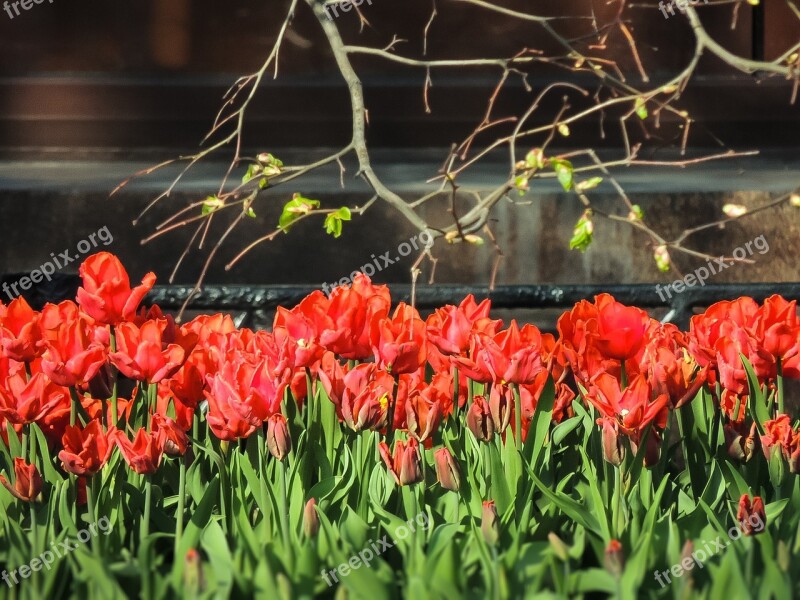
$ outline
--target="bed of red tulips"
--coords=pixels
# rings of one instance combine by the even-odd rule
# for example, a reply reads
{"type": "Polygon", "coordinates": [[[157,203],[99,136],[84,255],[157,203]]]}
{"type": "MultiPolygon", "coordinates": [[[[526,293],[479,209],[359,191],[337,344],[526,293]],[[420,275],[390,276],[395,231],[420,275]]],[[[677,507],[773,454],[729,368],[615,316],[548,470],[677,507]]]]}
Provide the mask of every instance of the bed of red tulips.
{"type": "Polygon", "coordinates": [[[704,596],[789,598],[799,592],[800,506],[800,440],[790,380],[800,378],[800,330],[795,303],[773,295],[760,305],[750,298],[718,303],[693,318],[688,333],[602,294],[560,316],[557,336],[490,318],[490,302],[467,297],[459,306],[443,306],[425,319],[407,303],[393,307],[388,289],[362,276],[327,295],[315,291],[294,308],[278,308],[271,332],[237,328],[229,315],[200,316],[180,326],[156,306],[141,306],[156,279],[150,273],[134,288],[116,256],[102,252],[84,261],[77,300],[34,311],[22,298],[0,306],[0,561],[3,567],[0,597],[221,597],[522,598],[544,593],[575,597],[600,593],[623,598],[704,596]],[[744,536],[691,570],[684,564],[693,551],[739,522],[744,536]],[[392,547],[366,564],[351,560],[377,539],[393,540],[392,547]],[[421,514],[428,526],[401,537],[403,525],[421,514]],[[53,556],[65,539],[75,547],[53,556]],[[747,527],[756,514],[762,528],[747,527]]]}

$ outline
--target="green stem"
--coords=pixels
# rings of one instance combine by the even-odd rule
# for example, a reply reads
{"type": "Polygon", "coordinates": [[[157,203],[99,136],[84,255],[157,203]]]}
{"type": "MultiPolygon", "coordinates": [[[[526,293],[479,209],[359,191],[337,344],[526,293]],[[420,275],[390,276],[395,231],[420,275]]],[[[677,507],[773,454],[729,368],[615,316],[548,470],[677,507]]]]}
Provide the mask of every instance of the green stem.
{"type": "Polygon", "coordinates": [[[521,414],[522,410],[521,405],[521,396],[518,384],[511,384],[514,395],[515,407],[514,405],[515,413],[515,433],[516,445],[518,452],[522,452],[522,427],[521,414]]]}
{"type": "MultiPolygon", "coordinates": [[[[92,524],[97,522],[96,502],[97,496],[95,483],[98,475],[87,477],[86,494],[87,492],[87,509],[88,523],[92,524]]],[[[99,546],[100,540],[99,536],[92,540],[92,550],[96,557],[100,558],[102,555],[101,550],[99,546]]]]}
{"type": "Polygon", "coordinates": [[[783,370],[782,360],[781,357],[778,357],[777,362],[777,382],[778,404],[778,414],[784,414],[784,393],[783,370]]]}
{"type": "MultiPolygon", "coordinates": [[[[177,519],[175,541],[175,554],[176,560],[179,555],[179,551],[184,525],[186,476],[186,471],[185,456],[179,457],[179,481],[177,519]]],[[[263,474],[261,478],[263,482],[263,474]]]]}
{"type": "Polygon", "coordinates": [[[151,476],[145,474],[145,501],[144,514],[141,523],[140,532],[140,543],[144,543],[149,534],[149,530],[151,510],[152,490],[152,481],[151,476]]]}
{"type": "Polygon", "coordinates": [[[615,467],[615,505],[613,511],[613,528],[617,539],[621,538],[622,532],[621,518],[622,508],[622,482],[623,478],[622,471],[622,465],[615,467]]]}
{"type": "Polygon", "coordinates": [[[28,445],[29,429],[30,425],[25,425],[22,430],[21,451],[22,455],[21,458],[26,462],[28,462],[28,445]]]}
{"type": "Polygon", "coordinates": [[[393,437],[393,427],[396,403],[397,399],[398,389],[398,382],[399,381],[395,380],[394,385],[394,389],[391,403],[389,409],[387,425],[386,442],[391,449],[393,437]]]}
{"type": "Polygon", "coordinates": [[[621,386],[623,390],[628,387],[628,379],[625,365],[625,361],[623,360],[620,365],[621,371],[620,370],[621,378],[621,386]]]}
{"type": "Polygon", "coordinates": [[[280,509],[281,511],[280,518],[284,547],[287,559],[289,573],[293,572],[294,568],[293,549],[291,543],[289,524],[289,512],[287,490],[287,468],[286,461],[279,461],[279,468],[281,472],[279,481],[280,485],[280,496],[281,504],[280,509]]]}

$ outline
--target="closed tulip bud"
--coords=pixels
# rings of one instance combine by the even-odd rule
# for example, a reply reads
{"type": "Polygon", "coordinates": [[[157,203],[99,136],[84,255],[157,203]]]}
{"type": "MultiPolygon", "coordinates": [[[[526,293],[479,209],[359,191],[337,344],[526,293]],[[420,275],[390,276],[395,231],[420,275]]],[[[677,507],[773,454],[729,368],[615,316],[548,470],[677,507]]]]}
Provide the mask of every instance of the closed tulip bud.
{"type": "Polygon", "coordinates": [[[198,551],[194,549],[190,549],[186,554],[184,561],[183,580],[183,586],[187,597],[199,597],[206,587],[201,556],[198,551]]]}
{"type": "MultiPolygon", "coordinates": [[[[659,434],[656,430],[651,430],[647,437],[644,459],[644,467],[652,467],[658,463],[661,453],[661,439],[659,434]]],[[[639,450],[638,444],[631,439],[631,449],[635,456],[639,450]]]]}
{"type": "Polygon", "coordinates": [[[617,539],[612,539],[606,548],[605,553],[605,567],[608,572],[617,577],[621,574],[624,564],[624,557],[622,544],[617,539]]]}
{"type": "Polygon", "coordinates": [[[412,438],[406,442],[400,441],[396,441],[394,454],[393,457],[386,442],[379,443],[379,450],[383,460],[398,486],[403,486],[418,483],[424,480],[421,465],[421,459],[418,448],[418,442],[412,438]]]}
{"type": "Polygon", "coordinates": [[[740,433],[734,425],[726,424],[723,429],[727,451],[729,456],[734,460],[746,463],[752,458],[755,448],[755,438],[756,424],[753,423],[749,433],[746,437],[740,433]]]}
{"type": "Polygon", "coordinates": [[[481,529],[485,542],[490,545],[495,545],[499,538],[499,518],[494,501],[483,501],[482,506],[482,516],[481,529]]]}
{"type": "Polygon", "coordinates": [[[740,499],[738,507],[737,516],[743,534],[747,536],[755,535],[764,531],[766,524],[766,517],[765,510],[762,498],[758,496],[753,497],[752,502],[748,494],[744,494],[740,499]]]}
{"type": "Polygon", "coordinates": [[[466,422],[469,429],[477,439],[484,442],[488,442],[493,438],[495,431],[494,423],[491,417],[491,409],[483,396],[475,396],[472,403],[467,412],[466,422]]]}
{"type": "Polygon", "coordinates": [[[615,424],[609,420],[604,419],[602,423],[603,430],[602,433],[602,441],[604,456],[605,460],[615,466],[621,465],[625,456],[625,450],[620,438],[615,424]]]}
{"type": "Polygon", "coordinates": [[[566,562],[570,559],[568,553],[569,549],[562,539],[558,535],[551,531],[548,535],[548,539],[551,547],[554,553],[561,561],[566,562]]]}
{"type": "Polygon", "coordinates": [[[460,489],[461,473],[460,468],[457,461],[449,450],[443,447],[435,452],[434,456],[435,460],[435,466],[438,480],[443,488],[452,491],[456,492],[460,489]]]}
{"type": "Polygon", "coordinates": [[[287,422],[285,417],[282,414],[278,413],[268,418],[268,425],[267,442],[270,453],[279,461],[283,461],[291,451],[292,444],[287,422]]]}
{"type": "Polygon", "coordinates": [[[502,434],[508,426],[511,419],[514,402],[514,393],[511,387],[507,385],[495,384],[491,390],[489,403],[490,411],[495,430],[499,433],[502,434]]]}
{"type": "Polygon", "coordinates": [[[319,517],[316,511],[316,500],[312,497],[305,505],[303,516],[303,528],[305,536],[310,539],[316,537],[318,533],[320,525],[319,517]]]}
{"type": "Polygon", "coordinates": [[[0,475],[0,482],[16,499],[26,502],[32,502],[38,499],[42,490],[43,481],[35,465],[26,463],[22,458],[14,458],[15,482],[13,486],[8,482],[4,476],[0,475]]]}

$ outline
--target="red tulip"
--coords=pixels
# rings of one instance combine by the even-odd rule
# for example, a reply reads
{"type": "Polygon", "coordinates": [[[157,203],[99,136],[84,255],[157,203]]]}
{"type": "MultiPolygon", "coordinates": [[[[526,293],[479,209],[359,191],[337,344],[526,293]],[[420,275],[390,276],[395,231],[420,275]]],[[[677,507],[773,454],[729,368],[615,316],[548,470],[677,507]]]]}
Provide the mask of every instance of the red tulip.
{"type": "Polygon", "coordinates": [[[645,335],[651,320],[647,313],[639,308],[626,306],[616,301],[609,294],[599,294],[595,299],[597,310],[597,338],[595,342],[598,349],[607,357],[623,361],[634,357],[638,353],[645,341],[645,335]]]}
{"type": "Polygon", "coordinates": [[[151,430],[154,435],[158,437],[158,443],[163,449],[164,454],[171,457],[183,456],[186,452],[189,446],[189,440],[184,429],[173,419],[158,413],[154,413],[151,418],[151,430]]]}
{"type": "Polygon", "coordinates": [[[482,511],[481,532],[487,544],[494,545],[499,541],[499,518],[494,500],[491,501],[483,501],[482,506],[482,511]]]}
{"type": "Polygon", "coordinates": [[[786,360],[798,354],[800,347],[800,326],[798,322],[796,300],[788,301],[778,295],[774,295],[766,299],[755,318],[753,332],[761,347],[776,359],[786,360]]]}
{"type": "Polygon", "coordinates": [[[125,432],[116,429],[109,432],[109,437],[117,446],[126,462],[133,471],[142,475],[151,475],[157,471],[163,457],[163,437],[156,432],[148,433],[142,428],[137,431],[132,443],[125,432]]]}
{"type": "Polygon", "coordinates": [[[442,404],[437,400],[430,400],[419,391],[415,391],[414,393],[410,394],[405,404],[407,428],[411,436],[419,442],[423,442],[432,437],[437,430],[442,417],[442,404]]]}
{"type": "Polygon", "coordinates": [[[394,396],[394,379],[388,372],[379,369],[374,363],[366,363],[357,366],[346,374],[344,378],[344,389],[341,400],[340,415],[349,428],[356,432],[381,429],[386,423],[388,408],[394,396]]]}
{"type": "Polygon", "coordinates": [[[347,371],[340,363],[332,352],[326,352],[321,361],[319,369],[317,373],[318,379],[332,403],[337,406],[337,411],[340,411],[341,401],[345,388],[344,378],[347,371]]]}
{"type": "Polygon", "coordinates": [[[94,377],[105,363],[106,357],[105,347],[93,340],[92,336],[94,329],[85,319],[77,318],[62,324],[54,333],[56,338],[46,343],[46,350],[42,359],[42,369],[53,382],[66,387],[86,384],[94,377]]]}
{"type": "Polygon", "coordinates": [[[632,379],[629,385],[625,390],[621,390],[618,379],[606,373],[601,373],[596,378],[587,395],[587,399],[595,406],[602,416],[617,423],[621,431],[628,436],[637,437],[644,432],[647,425],[652,422],[654,426],[663,429],[666,425],[667,412],[666,407],[668,396],[663,394],[651,400],[651,388],[643,375],[638,375],[632,379]]]}
{"type": "Polygon", "coordinates": [[[669,397],[672,408],[679,408],[693,399],[707,379],[709,367],[700,368],[696,361],[688,352],[684,335],[672,324],[665,324],[651,329],[648,333],[649,339],[639,361],[640,371],[646,374],[647,378],[653,389],[653,393],[657,395],[665,394],[669,397]]]}
{"type": "Polygon", "coordinates": [[[83,287],[79,288],[77,296],[78,302],[83,311],[99,323],[115,325],[133,318],[142,300],[155,284],[156,276],[149,272],[143,279],[141,285],[131,289],[128,274],[117,257],[107,252],[101,252],[86,259],[80,267],[79,272],[83,280],[83,287]]]}
{"type": "Polygon", "coordinates": [[[395,375],[415,372],[425,363],[427,352],[425,325],[414,308],[401,302],[397,307],[391,319],[374,317],[371,326],[370,339],[376,362],[382,368],[395,375]]]}
{"type": "Polygon", "coordinates": [[[388,313],[390,303],[381,296],[363,297],[356,289],[348,287],[337,287],[332,291],[327,311],[328,322],[320,334],[320,343],[328,350],[347,360],[364,360],[372,354],[369,338],[369,331],[370,319],[376,313],[384,318],[388,313]]]}
{"type": "Polygon", "coordinates": [[[4,476],[0,475],[0,482],[16,499],[26,502],[33,502],[38,498],[41,492],[43,484],[42,478],[35,465],[26,463],[22,458],[14,458],[15,481],[13,487],[4,476]]]}
{"type": "Polygon", "coordinates": [[[307,539],[315,538],[319,532],[320,524],[319,516],[316,510],[316,500],[313,498],[309,499],[304,508],[303,517],[303,532],[307,539]]]}
{"type": "Polygon", "coordinates": [[[389,448],[385,442],[379,443],[379,450],[384,462],[395,481],[400,486],[411,485],[423,481],[418,442],[413,438],[405,442],[398,440],[395,444],[394,457],[390,452],[389,448]]]}
{"type": "Polygon", "coordinates": [[[741,527],[742,533],[747,536],[751,536],[763,532],[767,523],[764,505],[761,497],[757,496],[753,498],[751,503],[750,495],[744,494],[740,499],[738,506],[737,517],[741,527]]]}
{"type": "Polygon", "coordinates": [[[495,430],[500,434],[504,432],[508,426],[514,413],[515,401],[514,393],[510,386],[497,383],[493,385],[490,393],[489,404],[490,411],[495,430]]]}
{"type": "Polygon", "coordinates": [[[188,351],[192,350],[188,341],[179,337],[176,343],[172,343],[167,336],[168,320],[160,319],[146,322],[139,327],[132,323],[122,323],[116,327],[117,351],[110,354],[110,360],[125,377],[148,383],[156,383],[175,374],[183,364],[188,351]]]}
{"type": "Polygon", "coordinates": [[[62,438],[62,444],[63,448],[58,455],[66,472],[81,476],[92,476],[102,469],[108,460],[114,447],[114,441],[110,431],[107,435],[103,430],[100,420],[96,419],[91,421],[83,428],[76,426],[68,426],[62,438]]]}
{"type": "Polygon", "coordinates": [[[46,304],[42,310],[39,323],[46,341],[55,342],[58,338],[58,333],[62,326],[78,319],[82,319],[86,322],[94,325],[94,321],[87,315],[81,313],[79,306],[74,302],[70,300],[66,300],[56,305],[50,303],[46,304]]]}
{"type": "Polygon", "coordinates": [[[441,486],[445,489],[456,492],[460,489],[461,475],[461,471],[457,461],[446,447],[442,447],[434,453],[435,465],[438,480],[441,486]]]}
{"type": "Polygon", "coordinates": [[[267,443],[269,451],[277,460],[282,461],[286,458],[291,451],[292,447],[292,442],[288,427],[287,421],[283,414],[277,413],[268,418],[268,422],[267,443]]]}
{"type": "Polygon", "coordinates": [[[782,414],[775,418],[764,423],[765,434],[761,436],[761,445],[766,458],[769,461],[773,453],[781,453],[788,464],[790,472],[794,474],[800,472],[800,431],[793,429],[789,415],[782,414]]]}
{"type": "Polygon", "coordinates": [[[449,305],[435,311],[426,321],[426,328],[429,340],[443,355],[464,355],[470,346],[470,335],[473,331],[480,332],[493,336],[501,322],[489,319],[491,302],[488,298],[477,304],[473,295],[468,295],[458,307],[449,305]]]}
{"type": "Polygon", "coordinates": [[[508,329],[497,334],[493,337],[485,336],[481,338],[482,342],[480,350],[487,368],[492,375],[495,382],[503,384],[510,383],[529,384],[534,382],[537,374],[543,369],[541,357],[542,343],[541,333],[534,325],[526,324],[520,329],[517,325],[516,321],[512,321],[508,329]]]}
{"type": "Polygon", "coordinates": [[[20,373],[7,379],[4,385],[0,385],[0,414],[14,424],[25,425],[42,420],[55,411],[63,407],[70,407],[70,398],[68,390],[51,382],[43,373],[35,373],[28,382],[25,375],[20,373]]]}
{"type": "Polygon", "coordinates": [[[617,539],[612,539],[607,546],[605,550],[604,565],[607,571],[608,571],[616,577],[619,577],[623,570],[624,564],[624,556],[622,544],[617,539]]]}
{"type": "Polygon", "coordinates": [[[208,376],[208,388],[205,392],[209,405],[207,421],[213,433],[222,440],[231,441],[248,437],[267,419],[270,413],[270,406],[252,385],[258,368],[240,357],[235,361],[225,363],[218,373],[208,376]]]}
{"type": "Polygon", "coordinates": [[[0,346],[4,355],[9,358],[21,362],[29,362],[40,356],[44,352],[43,337],[39,321],[41,315],[33,310],[22,296],[12,301],[7,307],[3,307],[0,311],[0,346]]]}
{"type": "Polygon", "coordinates": [[[491,411],[489,405],[483,396],[475,396],[468,410],[466,418],[467,427],[479,441],[489,442],[495,434],[495,427],[494,422],[491,417],[491,411]]]}

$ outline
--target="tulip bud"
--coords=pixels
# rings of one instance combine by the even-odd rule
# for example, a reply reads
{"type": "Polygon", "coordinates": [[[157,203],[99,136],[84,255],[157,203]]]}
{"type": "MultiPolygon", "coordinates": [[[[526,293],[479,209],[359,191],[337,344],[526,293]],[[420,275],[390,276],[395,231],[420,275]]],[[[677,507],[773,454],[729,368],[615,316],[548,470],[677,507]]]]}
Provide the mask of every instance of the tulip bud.
{"type": "Polygon", "coordinates": [[[22,458],[14,458],[15,482],[13,486],[8,482],[4,476],[0,475],[0,482],[16,499],[26,502],[32,502],[37,500],[41,493],[43,482],[41,477],[35,465],[26,463],[22,458]]]}
{"type": "Polygon", "coordinates": [[[551,547],[554,553],[561,561],[566,562],[569,560],[569,548],[559,536],[553,532],[548,533],[548,539],[551,547]]]}
{"type": "Polygon", "coordinates": [[[267,442],[270,453],[279,461],[283,461],[292,449],[291,439],[286,419],[282,414],[278,413],[268,418],[268,425],[267,442]]]}
{"type": "Polygon", "coordinates": [[[318,533],[320,525],[319,517],[316,511],[316,500],[312,497],[305,505],[303,516],[303,528],[305,536],[310,539],[316,537],[318,533]]]}
{"type": "Polygon", "coordinates": [[[438,480],[443,488],[452,491],[457,492],[460,488],[461,472],[458,463],[451,453],[447,448],[443,447],[435,452],[434,456],[435,460],[435,466],[438,480]]]}
{"type": "Polygon", "coordinates": [[[391,475],[399,486],[410,485],[420,482],[424,479],[421,466],[421,458],[418,449],[418,442],[413,438],[405,442],[397,440],[393,457],[386,442],[379,443],[379,451],[391,475]]]}
{"type": "Polygon", "coordinates": [[[606,570],[616,577],[619,577],[622,572],[624,564],[624,557],[622,544],[617,539],[612,539],[609,543],[605,550],[605,559],[604,563],[606,570]]]}
{"type": "Polygon", "coordinates": [[[625,449],[622,443],[615,425],[611,420],[604,419],[602,423],[603,430],[602,435],[602,442],[604,455],[604,459],[611,464],[615,466],[621,465],[625,456],[625,449]]]}
{"type": "Polygon", "coordinates": [[[206,588],[201,555],[194,549],[190,549],[186,554],[184,561],[183,584],[187,597],[199,597],[206,588]]]}
{"type": "Polygon", "coordinates": [[[730,424],[726,424],[723,429],[727,451],[730,457],[734,460],[746,463],[752,458],[755,447],[755,438],[756,424],[753,422],[749,435],[746,437],[740,433],[734,425],[730,424]]]}
{"type": "Polygon", "coordinates": [[[484,539],[488,545],[495,545],[499,538],[499,519],[494,501],[483,501],[482,506],[483,507],[481,529],[484,539]]]}
{"type": "MultiPolygon", "coordinates": [[[[647,437],[646,444],[645,453],[643,462],[645,467],[651,467],[657,464],[660,458],[661,452],[661,441],[660,434],[655,430],[651,430],[647,437]]],[[[632,439],[630,441],[632,451],[634,455],[638,453],[639,449],[639,445],[632,439]]]]}
{"type": "Polygon", "coordinates": [[[495,432],[495,427],[491,417],[491,413],[490,408],[483,396],[475,396],[471,405],[468,410],[466,420],[467,426],[476,438],[481,441],[488,442],[491,440],[495,432]]]}
{"type": "Polygon", "coordinates": [[[508,426],[510,422],[512,414],[512,408],[514,405],[514,396],[513,391],[510,386],[506,385],[497,384],[492,387],[490,395],[489,406],[494,427],[498,434],[502,434],[508,426]]]}
{"type": "Polygon", "coordinates": [[[737,516],[743,534],[747,536],[755,535],[764,531],[766,524],[766,516],[762,497],[756,496],[751,501],[749,495],[745,494],[740,499],[738,507],[737,516]]]}

